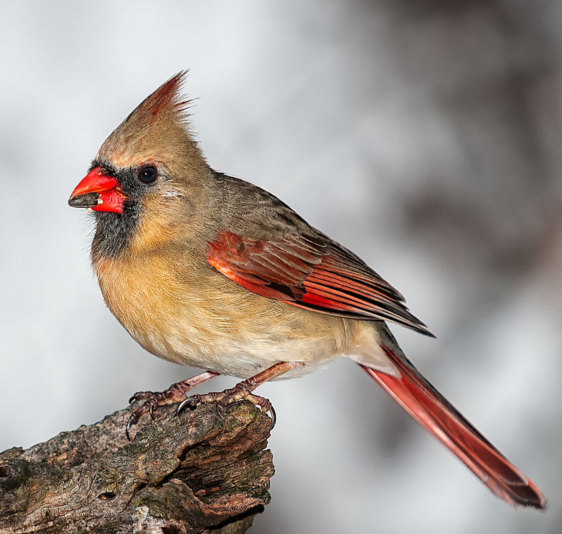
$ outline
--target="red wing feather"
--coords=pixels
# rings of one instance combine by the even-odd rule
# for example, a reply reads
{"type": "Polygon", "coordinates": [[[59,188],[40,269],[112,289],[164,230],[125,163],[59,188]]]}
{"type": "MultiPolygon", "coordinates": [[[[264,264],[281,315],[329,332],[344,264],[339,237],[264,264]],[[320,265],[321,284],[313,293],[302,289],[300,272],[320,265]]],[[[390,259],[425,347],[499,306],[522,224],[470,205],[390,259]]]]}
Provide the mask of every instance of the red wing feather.
{"type": "Polygon", "coordinates": [[[262,241],[246,238],[227,231],[209,244],[208,262],[221,273],[248,290],[265,297],[277,299],[292,305],[322,313],[361,319],[393,321],[425,334],[431,335],[423,323],[411,314],[403,303],[403,296],[356,256],[336,243],[321,235],[316,236],[299,234],[292,234],[276,240],[262,241]]]}

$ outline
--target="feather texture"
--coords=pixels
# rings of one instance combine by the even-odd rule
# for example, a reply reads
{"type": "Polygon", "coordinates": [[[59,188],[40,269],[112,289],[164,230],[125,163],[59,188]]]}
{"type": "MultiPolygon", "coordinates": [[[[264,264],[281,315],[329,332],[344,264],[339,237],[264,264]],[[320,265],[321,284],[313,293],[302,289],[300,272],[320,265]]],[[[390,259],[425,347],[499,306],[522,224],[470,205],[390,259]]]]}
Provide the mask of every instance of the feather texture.
{"type": "Polygon", "coordinates": [[[407,359],[382,345],[389,358],[399,371],[399,378],[361,365],[364,370],[376,381],[409,413],[425,428],[450,450],[495,494],[513,505],[518,504],[542,509],[546,508],[546,501],[536,486],[519,470],[512,464],[424,378],[407,359]]]}
{"type": "Polygon", "coordinates": [[[427,335],[432,335],[423,323],[409,312],[400,293],[355,255],[340,245],[320,234],[314,235],[295,233],[271,241],[255,240],[226,231],[209,244],[208,262],[220,272],[240,285],[262,296],[279,300],[292,305],[322,313],[364,320],[389,320],[427,335]]]}

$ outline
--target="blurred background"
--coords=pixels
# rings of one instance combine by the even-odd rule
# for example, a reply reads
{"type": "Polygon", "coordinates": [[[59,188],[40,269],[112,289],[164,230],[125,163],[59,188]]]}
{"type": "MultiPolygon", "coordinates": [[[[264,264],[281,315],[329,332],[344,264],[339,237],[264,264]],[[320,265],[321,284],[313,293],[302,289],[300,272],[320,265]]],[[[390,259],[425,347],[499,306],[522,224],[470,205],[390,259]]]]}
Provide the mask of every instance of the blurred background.
{"type": "MultiPolygon", "coordinates": [[[[289,533],[558,533],[562,531],[562,214],[561,143],[562,4],[556,1],[484,0],[395,0],[170,1],[0,2],[0,146],[2,205],[0,212],[0,449],[33,444],[122,408],[135,390],[160,390],[197,372],[155,359],[138,347],[106,309],[88,261],[93,222],[85,213],[69,208],[65,202],[107,135],[143,98],[177,71],[190,68],[185,90],[194,99],[193,128],[212,167],[256,183],[282,198],[315,226],[353,250],[406,295],[410,308],[438,336],[436,341],[397,327],[393,329],[407,354],[442,392],[544,491],[550,506],[546,514],[523,509],[516,512],[497,498],[349,361],[337,362],[312,377],[265,385],[260,393],[273,400],[279,419],[270,442],[276,466],[270,506],[255,522],[252,533],[289,533]]],[[[221,377],[212,389],[231,386],[235,380],[221,377]]]]}

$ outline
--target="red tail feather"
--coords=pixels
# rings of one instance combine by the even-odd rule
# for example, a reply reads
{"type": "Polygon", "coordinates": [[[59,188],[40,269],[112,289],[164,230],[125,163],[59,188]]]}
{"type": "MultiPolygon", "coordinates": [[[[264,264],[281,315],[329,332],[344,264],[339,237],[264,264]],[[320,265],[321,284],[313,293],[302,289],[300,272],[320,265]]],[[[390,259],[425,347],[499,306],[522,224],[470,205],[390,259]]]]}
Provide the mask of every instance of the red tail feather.
{"type": "Polygon", "coordinates": [[[491,490],[495,494],[514,506],[519,504],[544,509],[547,503],[537,487],[520,471],[514,466],[436,390],[421,375],[409,361],[398,356],[389,349],[383,346],[383,348],[402,376],[397,377],[360,365],[364,370],[376,381],[427,430],[436,437],[467,465],[491,490]]]}

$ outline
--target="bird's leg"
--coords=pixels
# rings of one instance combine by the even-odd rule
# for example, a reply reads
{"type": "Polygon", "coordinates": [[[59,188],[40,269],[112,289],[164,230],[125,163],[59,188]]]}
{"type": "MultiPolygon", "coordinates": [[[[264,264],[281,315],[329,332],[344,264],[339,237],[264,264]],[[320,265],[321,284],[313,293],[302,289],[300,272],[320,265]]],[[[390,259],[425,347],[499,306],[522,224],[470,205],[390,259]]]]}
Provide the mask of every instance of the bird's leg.
{"type": "Polygon", "coordinates": [[[200,403],[217,403],[218,410],[222,410],[227,405],[242,399],[245,399],[260,407],[265,412],[270,411],[272,416],[273,422],[275,425],[275,412],[269,400],[252,394],[255,389],[263,383],[304,364],[297,362],[280,362],[249,378],[236,384],[233,388],[227,389],[221,392],[216,392],[194,395],[183,401],[178,407],[178,414],[187,405],[194,407],[200,403]]]}
{"type": "Polygon", "coordinates": [[[169,388],[161,392],[152,392],[150,391],[138,392],[129,399],[130,404],[136,403],[144,401],[138,408],[134,410],[128,421],[126,429],[128,439],[131,426],[135,425],[144,414],[149,413],[153,419],[154,412],[158,407],[183,401],[190,390],[206,381],[219,375],[220,374],[212,371],[206,371],[202,373],[177,383],[172,384],[169,388]]]}

